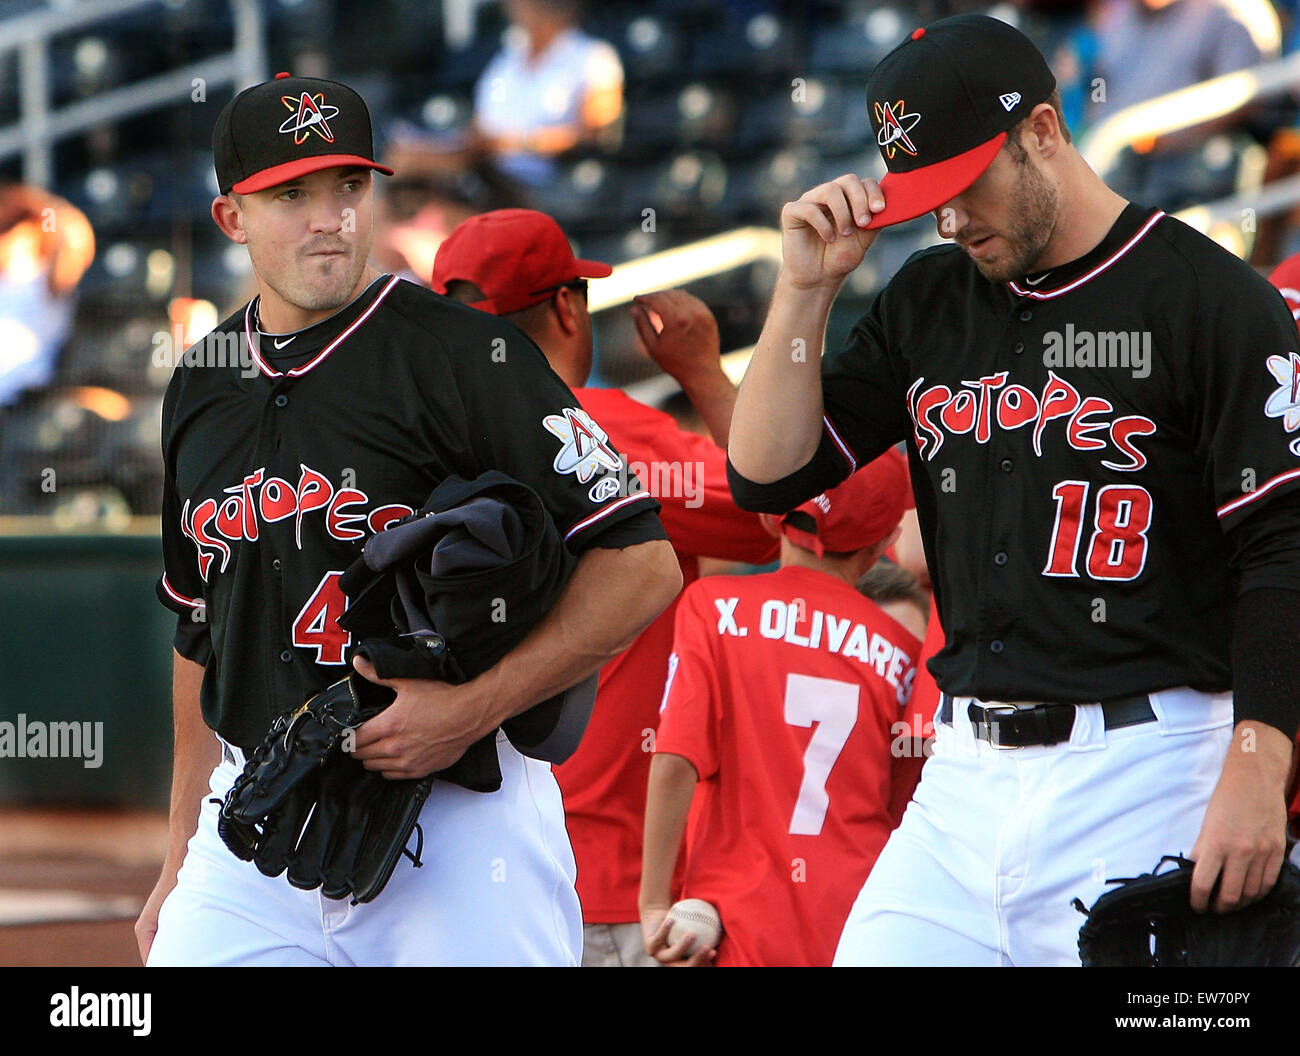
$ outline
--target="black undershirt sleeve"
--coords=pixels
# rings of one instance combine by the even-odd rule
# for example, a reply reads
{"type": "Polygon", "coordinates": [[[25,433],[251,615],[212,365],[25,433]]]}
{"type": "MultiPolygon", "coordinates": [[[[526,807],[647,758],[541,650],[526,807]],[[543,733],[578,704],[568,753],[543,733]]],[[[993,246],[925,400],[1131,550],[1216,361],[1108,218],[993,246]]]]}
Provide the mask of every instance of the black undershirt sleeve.
{"type": "Polygon", "coordinates": [[[1249,591],[1238,598],[1231,650],[1233,668],[1235,721],[1254,719],[1275,727],[1294,740],[1300,725],[1300,638],[1300,590],[1264,587],[1249,591]]]}
{"type": "Polygon", "coordinates": [[[727,458],[727,475],[729,487],[734,501],[743,510],[776,514],[784,514],[824,491],[842,482],[850,474],[851,466],[836,446],[828,431],[823,429],[819,446],[812,459],[801,468],[782,478],[766,484],[756,483],[741,475],[727,458]]]}
{"type": "Polygon", "coordinates": [[[1240,578],[1231,647],[1235,720],[1255,719],[1273,726],[1294,739],[1300,724],[1300,595],[1300,491],[1292,491],[1277,498],[1231,531],[1228,537],[1234,548],[1232,566],[1240,578]]]}

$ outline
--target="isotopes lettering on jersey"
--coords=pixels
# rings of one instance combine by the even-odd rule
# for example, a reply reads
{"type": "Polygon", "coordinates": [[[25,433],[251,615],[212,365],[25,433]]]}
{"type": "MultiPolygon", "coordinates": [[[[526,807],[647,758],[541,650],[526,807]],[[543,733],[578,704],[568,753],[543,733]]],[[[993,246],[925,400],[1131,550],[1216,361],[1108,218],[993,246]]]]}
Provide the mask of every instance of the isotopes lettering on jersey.
{"type": "Polygon", "coordinates": [[[295,547],[303,550],[302,533],[304,521],[313,517],[321,519],[329,536],[340,541],[356,541],[383,530],[393,522],[414,512],[405,504],[383,504],[368,510],[370,495],[356,488],[336,486],[326,474],[301,463],[298,482],[266,475],[265,466],[252,471],[238,483],[222,489],[223,499],[208,498],[196,503],[188,499],[182,508],[181,529],[196,547],[199,573],[206,582],[215,560],[220,557],[219,571],[225,572],[232,553],[231,542],[256,542],[266,526],[292,518],[295,547]]]}
{"type": "Polygon", "coordinates": [[[1079,452],[1098,451],[1102,467],[1126,473],[1142,469],[1149,461],[1134,441],[1156,433],[1156,422],[1142,415],[1116,415],[1112,402],[1099,396],[1083,396],[1074,385],[1050,370],[1043,386],[1038,393],[1023,385],[1008,382],[1009,374],[1005,371],[962,382],[956,391],[941,383],[922,388],[926,378],[918,377],[908,390],[907,402],[918,452],[927,461],[933,460],[950,436],[973,434],[976,443],[987,444],[996,429],[1008,432],[1029,427],[1034,455],[1042,457],[1044,440],[1062,439],[1071,448],[1079,452]]]}
{"type": "MultiPolygon", "coordinates": [[[[810,608],[802,602],[771,598],[762,602],[759,610],[758,629],[762,637],[813,650],[822,650],[856,660],[872,669],[894,689],[900,706],[908,702],[915,674],[914,659],[881,633],[872,631],[863,623],[822,610],[810,608]]],[[[718,617],[715,630],[719,636],[746,637],[749,633],[749,625],[738,621],[739,597],[714,599],[718,617]]]]}

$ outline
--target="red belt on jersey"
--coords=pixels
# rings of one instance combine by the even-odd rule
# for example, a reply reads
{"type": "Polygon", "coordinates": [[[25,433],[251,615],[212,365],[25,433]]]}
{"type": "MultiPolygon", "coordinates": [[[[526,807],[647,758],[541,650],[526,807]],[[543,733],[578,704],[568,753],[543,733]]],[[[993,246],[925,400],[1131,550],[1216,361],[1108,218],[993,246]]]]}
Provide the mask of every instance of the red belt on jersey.
{"type": "MultiPolygon", "coordinates": [[[[1054,744],[1069,740],[1077,712],[1077,705],[1033,702],[1011,702],[982,706],[972,702],[967,709],[975,737],[997,748],[1013,748],[1054,744]]],[[[1147,694],[1110,699],[1101,703],[1105,729],[1113,729],[1155,721],[1156,717],[1147,694]]],[[[944,693],[938,720],[951,724],[953,715],[952,697],[944,693]]]]}

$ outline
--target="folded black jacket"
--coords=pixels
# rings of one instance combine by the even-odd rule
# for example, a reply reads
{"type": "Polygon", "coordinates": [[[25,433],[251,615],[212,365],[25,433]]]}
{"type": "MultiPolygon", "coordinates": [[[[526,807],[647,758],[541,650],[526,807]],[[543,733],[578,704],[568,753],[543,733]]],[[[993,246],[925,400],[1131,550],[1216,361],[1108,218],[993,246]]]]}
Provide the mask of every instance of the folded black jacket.
{"type": "MultiPolygon", "coordinates": [[[[419,510],[368,539],[359,558],[339,581],[350,605],[338,622],[357,642],[347,657],[366,655],[382,678],[430,678],[457,684],[485,672],[523,640],[557,600],[576,563],[535,491],[499,471],[488,471],[471,482],[453,475],[442,482],[419,510]]],[[[521,753],[556,764],[574,753],[590,716],[599,674],[505,722],[501,728],[521,753]]],[[[495,791],[501,782],[493,731],[471,746],[461,760],[436,776],[476,791],[495,791]]]]}

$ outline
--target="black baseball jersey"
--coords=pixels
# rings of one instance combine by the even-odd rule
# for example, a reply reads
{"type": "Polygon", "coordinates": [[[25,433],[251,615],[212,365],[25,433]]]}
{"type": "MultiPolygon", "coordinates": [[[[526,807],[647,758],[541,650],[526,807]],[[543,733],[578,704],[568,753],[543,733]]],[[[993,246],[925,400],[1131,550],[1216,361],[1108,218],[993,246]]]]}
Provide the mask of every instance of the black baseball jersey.
{"type": "Polygon", "coordinates": [[[163,517],[164,569],[158,597],[179,615],[177,649],[206,667],[201,696],[204,720],[225,739],[246,749],[260,742],[274,717],[341,676],[350,640],[335,620],[347,607],[338,579],[357,557],[366,538],[421,506],[437,485],[451,473],[469,479],[496,468],[536,490],[574,553],[617,535],[619,547],[664,537],[654,499],[640,490],[601,430],[549,366],[539,349],[513,325],[391,276],[383,276],[332,317],[290,336],[258,332],[255,300],[224,322],[175,371],[163,405],[163,447],[166,467],[163,517]]]}
{"type": "Polygon", "coordinates": [[[1077,261],[1041,275],[1007,283],[989,283],[959,246],[937,246],[915,255],[899,270],[840,350],[822,360],[826,430],[811,465],[770,486],[732,480],[749,505],[789,502],[792,488],[813,494],[896,443],[906,439],[924,547],[948,644],[930,665],[943,690],[984,699],[1085,702],[1185,685],[1211,692],[1231,688],[1230,625],[1237,589],[1231,533],[1246,520],[1274,516],[1300,497],[1300,364],[1296,328],[1280,296],[1251,268],[1184,224],[1161,213],[1129,204],[1100,245],[1077,261]]]}

